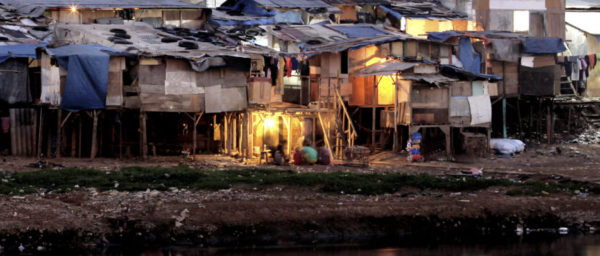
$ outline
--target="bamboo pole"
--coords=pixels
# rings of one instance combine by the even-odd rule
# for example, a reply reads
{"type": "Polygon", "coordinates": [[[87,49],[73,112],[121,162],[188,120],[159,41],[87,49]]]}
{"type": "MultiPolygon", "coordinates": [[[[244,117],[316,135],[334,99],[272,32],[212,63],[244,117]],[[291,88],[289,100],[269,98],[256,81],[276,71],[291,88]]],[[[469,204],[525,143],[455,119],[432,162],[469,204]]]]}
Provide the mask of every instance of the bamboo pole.
{"type": "Polygon", "coordinates": [[[393,139],[394,137],[393,148],[393,152],[396,153],[398,152],[398,114],[399,110],[398,93],[398,73],[396,73],[396,78],[394,82],[394,120],[393,118],[394,124],[394,134],[393,139]]]}

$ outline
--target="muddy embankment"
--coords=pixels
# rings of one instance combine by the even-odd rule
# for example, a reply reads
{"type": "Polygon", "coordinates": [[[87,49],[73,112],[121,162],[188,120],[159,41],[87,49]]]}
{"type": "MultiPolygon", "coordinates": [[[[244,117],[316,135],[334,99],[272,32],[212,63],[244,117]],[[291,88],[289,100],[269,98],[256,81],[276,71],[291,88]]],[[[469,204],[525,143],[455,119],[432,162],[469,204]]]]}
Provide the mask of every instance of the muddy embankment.
{"type": "Polygon", "coordinates": [[[160,192],[152,191],[129,193],[112,191],[99,193],[73,192],[36,199],[29,195],[22,199],[5,199],[2,207],[12,213],[4,214],[0,244],[4,253],[18,253],[20,245],[24,252],[46,252],[73,251],[101,253],[116,248],[138,252],[147,249],[174,246],[247,248],[252,247],[288,246],[349,243],[394,243],[398,241],[459,242],[501,238],[505,239],[518,238],[515,230],[522,229],[524,234],[541,232],[548,233],[557,232],[558,227],[567,227],[570,234],[590,234],[600,227],[599,203],[593,198],[574,198],[570,196],[526,197],[511,197],[487,191],[469,194],[440,192],[418,193],[407,192],[378,196],[330,195],[280,188],[272,191],[234,190],[203,192],[180,191],[174,192],[160,192]],[[16,204],[27,204],[31,208],[39,208],[40,212],[26,212],[25,206],[16,204]]]}

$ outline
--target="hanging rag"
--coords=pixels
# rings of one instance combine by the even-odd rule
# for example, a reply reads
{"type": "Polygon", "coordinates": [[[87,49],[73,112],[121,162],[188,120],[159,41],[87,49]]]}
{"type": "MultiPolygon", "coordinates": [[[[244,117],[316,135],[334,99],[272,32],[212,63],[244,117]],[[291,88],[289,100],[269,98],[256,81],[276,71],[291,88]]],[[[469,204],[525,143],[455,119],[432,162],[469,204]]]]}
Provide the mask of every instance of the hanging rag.
{"type": "Polygon", "coordinates": [[[292,69],[294,70],[298,70],[299,68],[299,64],[297,59],[292,57],[291,59],[292,69]]]}
{"type": "Polygon", "coordinates": [[[585,65],[585,60],[582,58],[579,59],[580,67],[580,81],[586,81],[587,79],[585,65]]]}
{"type": "Polygon", "coordinates": [[[571,57],[571,59],[570,59],[573,64],[571,80],[574,81],[579,81],[580,77],[581,64],[578,59],[577,57],[571,57]]]}
{"type": "MultiPolygon", "coordinates": [[[[586,78],[587,77],[589,76],[588,66],[588,63],[587,63],[585,58],[581,58],[580,60],[582,65],[582,70],[586,78]]],[[[585,79],[584,80],[585,82],[585,79]]]]}
{"type": "Polygon", "coordinates": [[[272,86],[276,86],[277,84],[279,70],[278,63],[278,59],[276,58],[272,58],[270,64],[271,78],[272,86]]]}
{"type": "Polygon", "coordinates": [[[292,68],[293,66],[292,67],[292,62],[291,57],[287,57],[285,58],[286,62],[286,75],[287,77],[291,77],[292,68]]]}
{"type": "Polygon", "coordinates": [[[584,58],[584,64],[587,66],[583,69],[586,71],[586,76],[589,76],[589,70],[591,67],[591,62],[589,56],[590,55],[586,55],[584,58]]]}
{"type": "Polygon", "coordinates": [[[568,57],[564,57],[564,63],[566,75],[567,77],[571,77],[572,73],[572,63],[570,62],[568,57]]]}
{"type": "Polygon", "coordinates": [[[591,54],[587,56],[587,57],[589,61],[589,69],[592,70],[595,68],[596,62],[595,64],[594,54],[591,54]]]}

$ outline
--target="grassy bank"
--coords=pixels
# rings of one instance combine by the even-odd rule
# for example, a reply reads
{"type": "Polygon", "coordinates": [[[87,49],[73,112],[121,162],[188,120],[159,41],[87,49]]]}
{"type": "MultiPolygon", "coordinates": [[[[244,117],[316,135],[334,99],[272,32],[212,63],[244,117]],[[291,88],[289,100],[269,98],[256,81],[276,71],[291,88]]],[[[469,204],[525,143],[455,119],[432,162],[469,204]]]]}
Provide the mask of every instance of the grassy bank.
{"type": "Polygon", "coordinates": [[[442,177],[423,174],[412,175],[404,174],[365,174],[337,172],[333,173],[299,173],[291,171],[256,169],[221,171],[210,171],[193,169],[185,167],[175,168],[153,168],[131,167],[115,171],[103,171],[88,169],[43,170],[30,172],[0,174],[0,194],[25,194],[51,191],[56,192],[65,192],[92,187],[102,191],[113,189],[123,191],[141,191],[149,189],[166,190],[172,187],[196,190],[213,190],[226,189],[236,186],[246,186],[254,188],[261,188],[278,185],[305,187],[310,187],[326,193],[364,194],[371,195],[376,194],[393,193],[405,188],[412,188],[458,192],[483,190],[493,186],[510,187],[508,195],[541,195],[549,193],[571,193],[578,191],[585,193],[600,194],[600,187],[584,183],[532,182],[518,182],[502,179],[497,179],[442,177]]]}

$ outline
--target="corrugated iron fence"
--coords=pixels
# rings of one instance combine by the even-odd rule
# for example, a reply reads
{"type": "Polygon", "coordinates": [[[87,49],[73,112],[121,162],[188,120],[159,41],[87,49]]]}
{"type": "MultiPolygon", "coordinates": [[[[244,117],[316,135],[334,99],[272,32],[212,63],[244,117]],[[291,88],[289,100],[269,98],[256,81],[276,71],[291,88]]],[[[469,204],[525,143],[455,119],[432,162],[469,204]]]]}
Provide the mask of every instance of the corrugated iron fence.
{"type": "Polygon", "coordinates": [[[21,156],[35,156],[36,152],[37,116],[36,110],[31,108],[12,108],[10,111],[10,122],[11,144],[11,149],[12,155],[21,156]]]}

